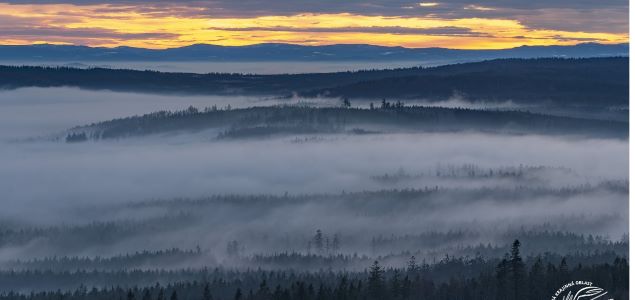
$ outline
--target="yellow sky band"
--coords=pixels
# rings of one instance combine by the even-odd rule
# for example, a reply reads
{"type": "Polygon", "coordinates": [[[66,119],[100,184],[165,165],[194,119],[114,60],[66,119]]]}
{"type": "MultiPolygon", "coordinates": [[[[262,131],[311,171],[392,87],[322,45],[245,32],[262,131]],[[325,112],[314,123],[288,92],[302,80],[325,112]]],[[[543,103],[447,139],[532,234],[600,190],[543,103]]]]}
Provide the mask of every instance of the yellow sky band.
{"type": "Polygon", "coordinates": [[[25,44],[42,43],[79,44],[93,46],[127,46],[151,48],[169,48],[201,43],[234,46],[262,43],[290,43],[308,45],[317,45],[347,43],[413,47],[441,47],[463,49],[497,49],[528,45],[570,45],[585,42],[616,43],[628,43],[628,33],[577,32],[545,29],[530,29],[516,20],[495,18],[466,18],[452,19],[421,17],[398,17],[357,15],[345,13],[331,14],[300,14],[288,16],[272,16],[229,18],[200,17],[195,8],[182,8],[177,15],[167,9],[163,12],[139,10],[134,6],[94,5],[81,6],[65,4],[15,5],[0,3],[0,19],[11,20],[19,30],[5,33],[0,29],[0,44],[25,44]]]}

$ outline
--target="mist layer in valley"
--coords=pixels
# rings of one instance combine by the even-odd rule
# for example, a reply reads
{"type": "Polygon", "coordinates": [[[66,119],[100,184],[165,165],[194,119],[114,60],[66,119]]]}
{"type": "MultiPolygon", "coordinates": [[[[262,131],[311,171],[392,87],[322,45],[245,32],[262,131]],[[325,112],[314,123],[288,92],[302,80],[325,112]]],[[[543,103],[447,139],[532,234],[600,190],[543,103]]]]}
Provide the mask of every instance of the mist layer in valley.
{"type": "Polygon", "coordinates": [[[491,104],[450,98],[446,101],[392,102],[392,108],[375,101],[372,111],[367,100],[353,99],[350,104],[336,98],[279,98],[255,96],[184,96],[84,90],[62,87],[54,88],[24,88],[0,91],[0,189],[3,193],[3,208],[0,212],[0,279],[0,289],[25,291],[116,284],[126,281],[110,272],[137,270],[144,273],[127,284],[153,285],[200,278],[206,267],[246,273],[254,269],[314,272],[329,270],[348,272],[355,279],[376,259],[383,265],[401,269],[413,255],[421,265],[431,264],[439,281],[451,278],[444,264],[474,258],[482,268],[493,267],[515,239],[522,240],[525,259],[533,262],[539,254],[551,263],[567,258],[570,264],[589,266],[613,261],[628,254],[628,144],[626,123],[612,118],[558,117],[516,111],[523,108],[513,101],[491,104]],[[33,270],[63,273],[71,279],[62,284],[33,270]],[[162,110],[167,117],[155,118],[138,116],[162,110]],[[293,131],[311,118],[312,130],[293,131]],[[343,130],[332,130],[332,118],[340,118],[343,130]],[[114,128],[120,133],[103,139],[103,131],[114,128]],[[82,279],[75,270],[97,270],[82,279]],[[70,134],[87,134],[81,141],[68,138],[70,134]],[[176,273],[151,273],[162,268],[176,273]],[[541,124],[543,131],[536,131],[531,124],[541,124]],[[387,123],[368,122],[380,117],[387,123]],[[197,111],[184,114],[191,105],[197,111]],[[419,122],[434,117],[435,123],[419,122]],[[90,138],[94,132],[101,132],[98,138],[90,138]],[[326,119],[312,118],[323,113],[326,119]],[[428,130],[433,123],[438,130],[428,130]]]}
{"type": "Polygon", "coordinates": [[[419,66],[434,66],[461,61],[457,60],[421,61],[351,61],[311,62],[281,61],[269,62],[265,61],[245,62],[216,62],[196,61],[192,62],[146,61],[126,61],[122,62],[114,61],[61,61],[40,62],[26,61],[0,61],[0,65],[21,66],[49,66],[53,67],[98,68],[143,70],[149,70],[165,72],[176,72],[204,74],[211,73],[275,74],[290,74],[313,73],[339,72],[378,69],[384,69],[405,68],[419,66]]]}

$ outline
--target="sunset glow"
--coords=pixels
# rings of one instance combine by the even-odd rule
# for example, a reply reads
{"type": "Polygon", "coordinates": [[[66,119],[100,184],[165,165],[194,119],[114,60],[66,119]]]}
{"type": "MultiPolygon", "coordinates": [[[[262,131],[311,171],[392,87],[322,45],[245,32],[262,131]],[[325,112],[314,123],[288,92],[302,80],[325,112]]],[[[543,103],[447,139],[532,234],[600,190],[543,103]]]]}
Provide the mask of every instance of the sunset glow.
{"type": "MultiPolygon", "coordinates": [[[[599,32],[595,30],[570,30],[530,27],[517,19],[500,16],[462,16],[454,18],[432,14],[411,15],[398,17],[344,12],[336,13],[322,13],[318,12],[247,16],[218,16],[203,12],[203,8],[192,6],[171,6],[167,8],[148,6],[106,4],[88,5],[62,4],[16,4],[0,3],[0,40],[0,44],[30,44],[39,43],[72,44],[109,47],[124,46],[155,48],[177,47],[200,43],[234,46],[262,43],[290,43],[306,45],[343,44],[368,44],[411,47],[441,47],[467,49],[488,49],[507,48],[525,45],[568,45],[586,42],[611,43],[624,43],[629,41],[627,32],[599,32]]],[[[497,9],[478,5],[463,6],[463,11],[474,11],[491,13],[497,9]]],[[[444,5],[436,2],[419,2],[418,7],[423,10],[444,5]]]]}

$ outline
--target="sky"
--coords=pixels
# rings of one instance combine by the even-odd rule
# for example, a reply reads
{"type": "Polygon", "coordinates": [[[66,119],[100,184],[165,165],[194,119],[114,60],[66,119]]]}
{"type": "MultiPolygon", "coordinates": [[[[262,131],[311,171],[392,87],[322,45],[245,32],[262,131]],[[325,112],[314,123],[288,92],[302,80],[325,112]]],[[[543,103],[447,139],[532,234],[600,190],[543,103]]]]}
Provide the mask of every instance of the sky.
{"type": "Polygon", "coordinates": [[[126,46],[162,49],[202,43],[230,46],[236,46],[263,43],[288,43],[306,45],[345,44],[367,44],[409,47],[438,47],[464,49],[498,49],[529,45],[569,45],[588,42],[605,43],[628,43],[628,0],[429,0],[425,2],[409,0],[216,0],[209,1],[185,0],[132,1],[125,0],[0,0],[0,44],[24,45],[42,43],[65,44],[109,47],[126,46]]]}

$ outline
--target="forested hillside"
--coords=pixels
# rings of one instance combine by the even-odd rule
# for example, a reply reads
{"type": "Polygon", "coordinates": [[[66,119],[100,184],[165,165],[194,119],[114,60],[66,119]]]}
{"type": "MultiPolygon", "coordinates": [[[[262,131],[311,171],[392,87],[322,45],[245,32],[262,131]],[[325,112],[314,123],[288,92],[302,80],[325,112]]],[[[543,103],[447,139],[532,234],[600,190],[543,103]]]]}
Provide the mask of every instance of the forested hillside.
{"type": "Polygon", "coordinates": [[[378,101],[382,98],[443,100],[457,94],[471,101],[512,101],[528,104],[547,104],[564,106],[626,107],[628,103],[628,58],[548,59],[504,59],[427,68],[415,68],[315,74],[278,75],[164,73],[160,72],[104,69],[86,69],[34,67],[0,67],[0,87],[11,89],[22,87],[55,87],[66,86],[94,89],[166,93],[233,95],[268,95],[290,97],[294,95],[360,98],[378,101]]]}
{"type": "Polygon", "coordinates": [[[493,132],[515,134],[576,135],[603,137],[626,137],[628,133],[628,124],[623,122],[594,120],[552,116],[516,111],[495,111],[404,106],[401,102],[391,103],[384,100],[377,108],[363,109],[340,107],[321,108],[297,106],[257,107],[242,109],[230,109],[207,108],[202,111],[192,107],[184,111],[172,112],[163,111],[144,115],[112,120],[71,129],[66,138],[66,142],[78,142],[90,139],[110,139],[182,131],[192,132],[215,129],[218,131],[216,138],[236,138],[265,137],[273,135],[320,134],[348,133],[353,134],[432,132],[493,132]]]}
{"type": "Polygon", "coordinates": [[[491,259],[447,257],[436,263],[419,262],[414,255],[400,267],[384,267],[376,260],[363,272],[338,273],[326,270],[313,273],[286,271],[251,270],[240,272],[221,269],[182,270],[174,272],[155,270],[110,273],[94,271],[90,272],[24,272],[0,273],[0,288],[7,286],[18,288],[32,282],[43,280],[51,284],[46,292],[38,292],[22,295],[11,292],[0,293],[0,299],[6,300],[21,299],[28,300],[51,299],[97,299],[188,300],[192,299],[277,300],[305,299],[309,300],[334,299],[466,299],[512,299],[519,300],[548,299],[566,282],[573,280],[589,281],[610,293],[612,299],[628,299],[628,260],[618,256],[611,263],[593,264],[572,264],[569,256],[555,257],[549,254],[523,258],[520,242],[516,239],[509,250],[503,257],[491,259]],[[66,282],[76,282],[80,276],[85,283],[95,280],[109,282],[106,286],[89,288],[83,285],[72,291],[54,291],[66,282]],[[448,279],[440,279],[439,274],[448,274],[448,279]]]}
{"type": "Polygon", "coordinates": [[[301,94],[307,96],[324,95],[339,97],[374,99],[392,97],[416,99],[445,100],[458,93],[465,99],[484,102],[512,100],[516,103],[533,104],[543,104],[557,106],[588,106],[605,107],[609,106],[626,107],[628,103],[628,58],[610,58],[608,59],[586,59],[574,60],[552,59],[520,60],[498,60],[480,63],[462,64],[433,68],[419,74],[363,81],[351,84],[342,83],[336,87],[319,90],[301,94]]]}

